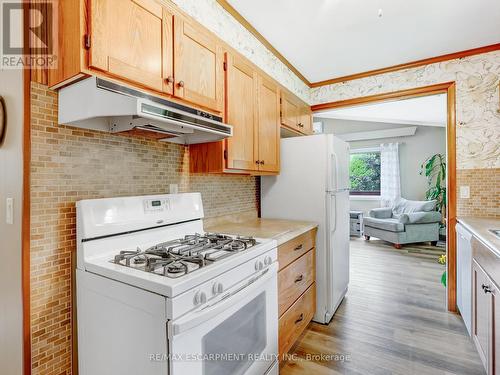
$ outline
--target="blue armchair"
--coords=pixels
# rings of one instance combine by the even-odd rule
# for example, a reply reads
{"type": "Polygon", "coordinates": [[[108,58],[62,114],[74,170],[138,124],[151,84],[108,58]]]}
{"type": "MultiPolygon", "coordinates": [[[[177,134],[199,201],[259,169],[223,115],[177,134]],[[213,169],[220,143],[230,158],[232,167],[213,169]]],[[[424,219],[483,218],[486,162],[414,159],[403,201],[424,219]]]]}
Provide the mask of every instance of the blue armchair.
{"type": "Polygon", "coordinates": [[[413,201],[400,198],[392,208],[379,208],[370,210],[368,217],[364,218],[363,222],[365,239],[369,240],[371,236],[393,243],[396,249],[400,249],[403,244],[422,242],[430,242],[435,246],[439,238],[439,224],[441,220],[441,213],[436,211],[436,201],[413,201]]]}

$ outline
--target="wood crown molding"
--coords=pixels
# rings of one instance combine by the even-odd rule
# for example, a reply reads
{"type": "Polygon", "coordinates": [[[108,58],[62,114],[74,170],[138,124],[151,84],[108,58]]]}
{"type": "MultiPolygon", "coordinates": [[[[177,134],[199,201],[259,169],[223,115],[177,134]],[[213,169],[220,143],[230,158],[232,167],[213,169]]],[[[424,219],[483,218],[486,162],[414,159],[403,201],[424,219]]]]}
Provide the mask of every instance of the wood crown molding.
{"type": "Polygon", "coordinates": [[[442,55],[400,64],[388,67],[353,74],[334,78],[316,82],[311,82],[303,75],[261,34],[234,8],[229,4],[227,0],[217,0],[216,2],[230,14],[252,34],[309,87],[314,88],[358,79],[382,74],[401,70],[413,68],[435,63],[456,59],[479,54],[500,50],[500,43],[480,47],[442,55]]]}
{"type": "Polygon", "coordinates": [[[349,99],[319,104],[311,106],[311,110],[314,112],[324,111],[330,109],[341,108],[377,102],[398,101],[396,100],[406,99],[443,93],[447,93],[450,86],[455,84],[453,82],[448,82],[422,87],[372,95],[361,97],[357,97],[349,99]]]}
{"type": "Polygon", "coordinates": [[[312,84],[300,73],[300,71],[293,66],[279,51],[275,49],[271,43],[250,24],[244,17],[225,0],[217,0],[217,3],[231,15],[269,50],[284,64],[300,79],[310,88],[312,84]]]}

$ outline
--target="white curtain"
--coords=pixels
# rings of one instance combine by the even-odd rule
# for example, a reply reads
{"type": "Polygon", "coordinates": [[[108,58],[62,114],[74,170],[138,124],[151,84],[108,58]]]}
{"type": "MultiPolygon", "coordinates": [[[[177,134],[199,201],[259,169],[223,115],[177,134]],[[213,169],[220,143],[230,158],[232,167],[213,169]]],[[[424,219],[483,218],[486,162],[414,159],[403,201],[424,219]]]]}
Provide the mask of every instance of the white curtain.
{"type": "Polygon", "coordinates": [[[381,152],[381,203],[382,207],[392,207],[395,201],[401,197],[400,176],[399,151],[399,143],[389,143],[387,144],[381,144],[380,148],[381,152]]]}

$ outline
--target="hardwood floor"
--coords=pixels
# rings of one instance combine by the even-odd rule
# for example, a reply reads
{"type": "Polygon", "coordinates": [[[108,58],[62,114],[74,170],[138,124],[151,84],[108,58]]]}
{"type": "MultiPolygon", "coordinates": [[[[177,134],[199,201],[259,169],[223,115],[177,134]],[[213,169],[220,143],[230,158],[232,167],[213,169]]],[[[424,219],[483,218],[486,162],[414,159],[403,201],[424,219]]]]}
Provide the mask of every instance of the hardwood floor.
{"type": "Polygon", "coordinates": [[[311,323],[289,354],[295,356],[282,365],[280,375],[315,374],[330,374],[452,374],[469,375],[485,373],[473,344],[460,317],[445,310],[446,292],[439,280],[445,267],[437,263],[437,256],[445,251],[427,246],[404,246],[402,250],[396,250],[384,242],[374,239],[367,242],[361,239],[353,239],[351,243],[351,279],[348,293],[329,325],[311,323]],[[344,360],[340,357],[316,357],[335,354],[344,355],[344,360]]]}

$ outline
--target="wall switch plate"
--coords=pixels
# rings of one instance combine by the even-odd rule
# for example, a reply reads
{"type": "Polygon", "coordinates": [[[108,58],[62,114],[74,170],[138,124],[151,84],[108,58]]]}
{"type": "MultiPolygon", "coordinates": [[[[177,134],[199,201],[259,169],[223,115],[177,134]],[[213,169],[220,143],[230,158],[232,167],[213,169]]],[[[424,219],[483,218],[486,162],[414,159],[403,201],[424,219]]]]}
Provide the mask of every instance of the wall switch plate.
{"type": "Polygon", "coordinates": [[[170,194],[178,194],[179,190],[178,188],[178,184],[170,184],[169,187],[170,194]]]}
{"type": "Polygon", "coordinates": [[[14,221],[13,214],[13,198],[6,198],[6,224],[12,225],[14,221]]]}
{"type": "Polygon", "coordinates": [[[463,199],[469,199],[470,197],[470,187],[468,186],[460,186],[460,198],[463,199]]]}

